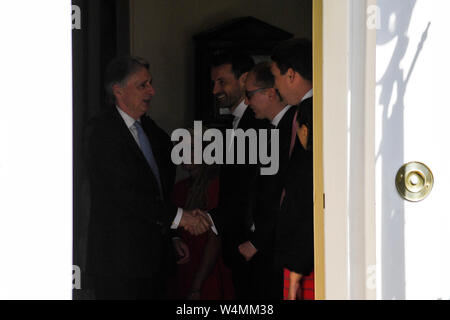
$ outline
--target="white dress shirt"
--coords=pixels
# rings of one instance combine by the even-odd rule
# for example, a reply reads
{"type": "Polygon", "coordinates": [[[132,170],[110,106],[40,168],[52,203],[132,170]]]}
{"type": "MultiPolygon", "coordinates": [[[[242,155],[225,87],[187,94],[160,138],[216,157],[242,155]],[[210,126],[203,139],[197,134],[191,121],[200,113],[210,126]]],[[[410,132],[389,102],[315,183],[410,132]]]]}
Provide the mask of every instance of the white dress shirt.
{"type": "Polygon", "coordinates": [[[132,135],[139,147],[140,147],[140,143],[139,142],[137,129],[135,128],[134,123],[140,120],[136,120],[134,119],[117,106],[116,107],[119,113],[123,119],[126,125],[130,131],[132,135]]]}
{"type": "Polygon", "coordinates": [[[238,126],[240,121],[244,114],[248,106],[248,105],[245,104],[245,100],[242,100],[241,102],[235,109],[232,113],[233,116],[235,117],[233,121],[233,129],[236,130],[238,126]]]}
{"type": "MultiPolygon", "coordinates": [[[[278,127],[279,122],[280,122],[284,115],[292,106],[293,105],[287,105],[284,109],[279,112],[274,118],[271,123],[276,127],[278,127]]],[[[311,89],[304,95],[300,102],[300,103],[309,98],[313,97],[313,89],[311,89]]]]}
{"type": "Polygon", "coordinates": [[[309,90],[301,100],[301,102],[302,102],[307,99],[313,97],[313,89],[309,90]]]}
{"type": "Polygon", "coordinates": [[[287,105],[275,116],[271,122],[272,125],[276,128],[277,128],[279,123],[288,110],[293,106],[291,105],[287,105]]]}
{"type": "Polygon", "coordinates": [[[239,123],[245,112],[248,106],[248,105],[245,104],[245,100],[242,100],[241,102],[235,109],[231,114],[234,116],[233,122],[232,124],[233,128],[230,141],[228,146],[228,150],[230,150],[233,145],[234,141],[235,131],[238,127],[239,123]]]}

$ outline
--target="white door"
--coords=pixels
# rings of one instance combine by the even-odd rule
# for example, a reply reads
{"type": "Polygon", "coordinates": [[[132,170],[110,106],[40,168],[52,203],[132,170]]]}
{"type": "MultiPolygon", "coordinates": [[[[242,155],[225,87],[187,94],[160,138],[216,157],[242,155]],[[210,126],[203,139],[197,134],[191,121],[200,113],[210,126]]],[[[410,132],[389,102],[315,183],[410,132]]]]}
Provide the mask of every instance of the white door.
{"type": "Polygon", "coordinates": [[[377,76],[376,119],[376,183],[378,299],[450,299],[450,115],[450,52],[449,29],[450,0],[379,0],[380,27],[377,31],[377,56],[376,60],[377,76]],[[410,202],[403,199],[396,190],[395,181],[397,172],[404,164],[413,161],[421,162],[430,168],[434,177],[434,186],[428,197],[420,202],[410,202]]]}

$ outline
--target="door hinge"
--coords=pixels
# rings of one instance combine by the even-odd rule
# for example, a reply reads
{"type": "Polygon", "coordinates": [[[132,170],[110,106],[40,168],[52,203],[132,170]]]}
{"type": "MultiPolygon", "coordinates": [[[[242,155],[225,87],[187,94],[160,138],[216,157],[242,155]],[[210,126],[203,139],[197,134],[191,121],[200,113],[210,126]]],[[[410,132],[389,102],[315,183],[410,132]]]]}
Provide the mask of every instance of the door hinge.
{"type": "Polygon", "coordinates": [[[325,194],[323,194],[323,208],[325,211],[325,194]]]}

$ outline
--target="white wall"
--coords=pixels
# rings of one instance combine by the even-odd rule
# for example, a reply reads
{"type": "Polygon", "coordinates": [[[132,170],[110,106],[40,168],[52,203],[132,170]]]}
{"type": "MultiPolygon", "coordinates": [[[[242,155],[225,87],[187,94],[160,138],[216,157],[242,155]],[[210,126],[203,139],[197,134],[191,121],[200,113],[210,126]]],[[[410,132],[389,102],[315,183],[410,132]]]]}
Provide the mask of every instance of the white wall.
{"type": "Polygon", "coordinates": [[[0,2],[0,36],[3,45],[0,54],[0,85],[2,92],[0,127],[0,299],[70,299],[72,291],[72,74],[71,45],[71,0],[49,0],[45,1],[17,0],[0,2]]]}

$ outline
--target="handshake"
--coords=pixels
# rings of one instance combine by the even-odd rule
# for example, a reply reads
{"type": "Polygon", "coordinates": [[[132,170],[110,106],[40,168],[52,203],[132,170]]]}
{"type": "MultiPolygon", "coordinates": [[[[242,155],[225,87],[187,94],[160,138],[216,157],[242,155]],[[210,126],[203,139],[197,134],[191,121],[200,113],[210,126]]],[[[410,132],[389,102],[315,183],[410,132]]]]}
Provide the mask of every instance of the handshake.
{"type": "Polygon", "coordinates": [[[209,216],[203,211],[199,209],[193,210],[183,210],[183,214],[179,224],[182,227],[191,234],[196,236],[202,234],[210,229],[213,224],[209,216]]]}

